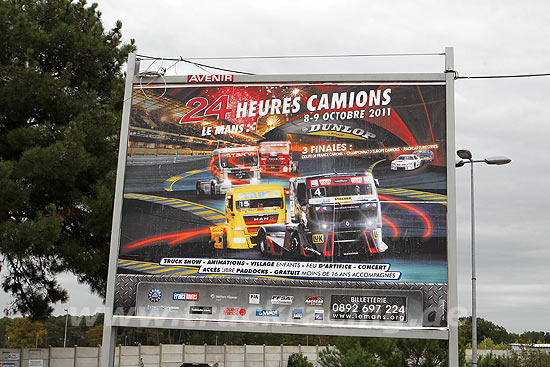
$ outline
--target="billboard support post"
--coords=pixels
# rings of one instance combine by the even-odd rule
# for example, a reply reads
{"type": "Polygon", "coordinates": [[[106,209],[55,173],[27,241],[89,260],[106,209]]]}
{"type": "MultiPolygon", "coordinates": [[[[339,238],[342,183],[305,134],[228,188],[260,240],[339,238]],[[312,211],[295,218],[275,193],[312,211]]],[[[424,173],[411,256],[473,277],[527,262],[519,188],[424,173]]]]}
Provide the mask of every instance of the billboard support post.
{"type": "Polygon", "coordinates": [[[101,362],[102,367],[114,366],[114,357],[116,341],[116,326],[112,325],[116,274],[121,223],[122,203],[124,180],[129,131],[128,127],[130,118],[131,104],[134,76],[139,70],[139,65],[136,61],[136,54],[131,52],[128,56],[124,98],[122,120],[122,126],[119,138],[119,149],[113,213],[107,283],[104,317],[104,323],[101,362]]]}
{"type": "Polygon", "coordinates": [[[456,224],[456,170],[454,162],[455,142],[455,118],[454,95],[454,80],[455,76],[454,63],[454,47],[445,47],[445,54],[446,101],[447,105],[446,111],[447,127],[447,179],[450,184],[447,188],[448,208],[448,286],[448,292],[447,309],[449,333],[449,367],[459,367],[458,332],[458,298],[457,271],[456,224]]]}

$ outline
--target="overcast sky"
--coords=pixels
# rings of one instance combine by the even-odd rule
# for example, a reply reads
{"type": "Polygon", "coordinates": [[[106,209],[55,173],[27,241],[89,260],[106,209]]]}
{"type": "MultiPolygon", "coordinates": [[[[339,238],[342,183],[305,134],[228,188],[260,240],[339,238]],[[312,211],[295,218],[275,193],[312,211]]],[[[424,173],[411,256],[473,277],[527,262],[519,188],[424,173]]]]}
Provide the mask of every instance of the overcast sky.
{"type": "MultiPolygon", "coordinates": [[[[198,57],[410,53],[442,53],[447,45],[455,48],[455,68],[461,76],[550,73],[550,24],[548,16],[550,5],[545,1],[518,2],[514,1],[485,2],[475,1],[337,1],[190,1],[98,0],[105,28],[112,28],[117,19],[122,20],[124,40],[135,39],[140,54],[162,57],[198,57]]],[[[550,241],[547,211],[550,207],[550,159],[546,149],[550,135],[550,121],[544,109],[550,100],[550,78],[456,80],[456,147],[471,150],[475,158],[503,155],[512,158],[512,163],[506,166],[476,165],[476,199],[478,298],[478,316],[492,321],[512,331],[537,330],[550,331],[550,241]]],[[[443,72],[444,56],[424,57],[391,57],[331,59],[250,60],[218,60],[198,61],[206,64],[260,74],[416,72],[443,72]]],[[[464,315],[470,314],[470,215],[469,166],[457,169],[459,273],[459,301],[464,315]]],[[[56,307],[59,314],[67,307],[75,313],[93,313],[101,308],[101,301],[69,276],[62,276],[62,280],[70,290],[70,303],[56,307]]],[[[170,69],[170,74],[204,74],[203,70],[182,64],[170,69]]]]}

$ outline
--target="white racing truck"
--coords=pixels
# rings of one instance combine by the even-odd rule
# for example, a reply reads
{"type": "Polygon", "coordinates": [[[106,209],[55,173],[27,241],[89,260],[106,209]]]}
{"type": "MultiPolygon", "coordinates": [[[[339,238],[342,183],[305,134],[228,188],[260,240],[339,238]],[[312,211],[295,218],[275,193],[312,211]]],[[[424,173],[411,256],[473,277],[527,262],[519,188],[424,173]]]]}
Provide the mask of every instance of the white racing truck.
{"type": "Polygon", "coordinates": [[[366,258],[385,251],[388,247],[382,240],[382,221],[380,205],[374,178],[371,173],[337,173],[293,178],[290,181],[290,221],[285,224],[263,225],[258,232],[256,242],[262,254],[269,254],[293,259],[314,258],[326,260],[330,259],[350,257],[366,258]]]}
{"type": "Polygon", "coordinates": [[[200,180],[196,182],[196,194],[198,198],[204,195],[223,195],[235,185],[256,184],[260,183],[260,176],[259,153],[257,147],[239,147],[237,148],[227,148],[217,149],[213,151],[210,163],[210,167],[212,174],[212,178],[208,180],[200,180]]]}

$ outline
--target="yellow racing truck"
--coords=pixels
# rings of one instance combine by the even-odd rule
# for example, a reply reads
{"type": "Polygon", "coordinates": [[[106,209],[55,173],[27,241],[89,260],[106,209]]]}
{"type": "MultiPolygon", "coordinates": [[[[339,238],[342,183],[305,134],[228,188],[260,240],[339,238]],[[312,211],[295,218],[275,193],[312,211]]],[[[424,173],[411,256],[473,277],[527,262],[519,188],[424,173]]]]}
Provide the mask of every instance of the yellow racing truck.
{"type": "Polygon", "coordinates": [[[217,226],[211,227],[211,242],[215,251],[219,252],[228,249],[250,249],[256,246],[256,235],[261,226],[268,224],[284,224],[286,221],[286,209],[284,189],[281,185],[260,184],[258,185],[250,185],[231,188],[225,195],[225,224],[217,226]]]}

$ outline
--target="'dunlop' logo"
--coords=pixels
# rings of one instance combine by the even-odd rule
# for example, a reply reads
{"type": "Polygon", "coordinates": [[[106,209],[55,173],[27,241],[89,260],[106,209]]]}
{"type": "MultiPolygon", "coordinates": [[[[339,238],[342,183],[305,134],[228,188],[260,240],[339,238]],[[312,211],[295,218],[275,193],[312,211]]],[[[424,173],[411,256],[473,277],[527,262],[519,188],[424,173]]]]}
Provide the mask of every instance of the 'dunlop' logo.
{"type": "Polygon", "coordinates": [[[153,302],[155,303],[160,301],[162,297],[162,293],[160,289],[158,289],[154,288],[149,291],[148,296],[149,301],[153,302]]]}

